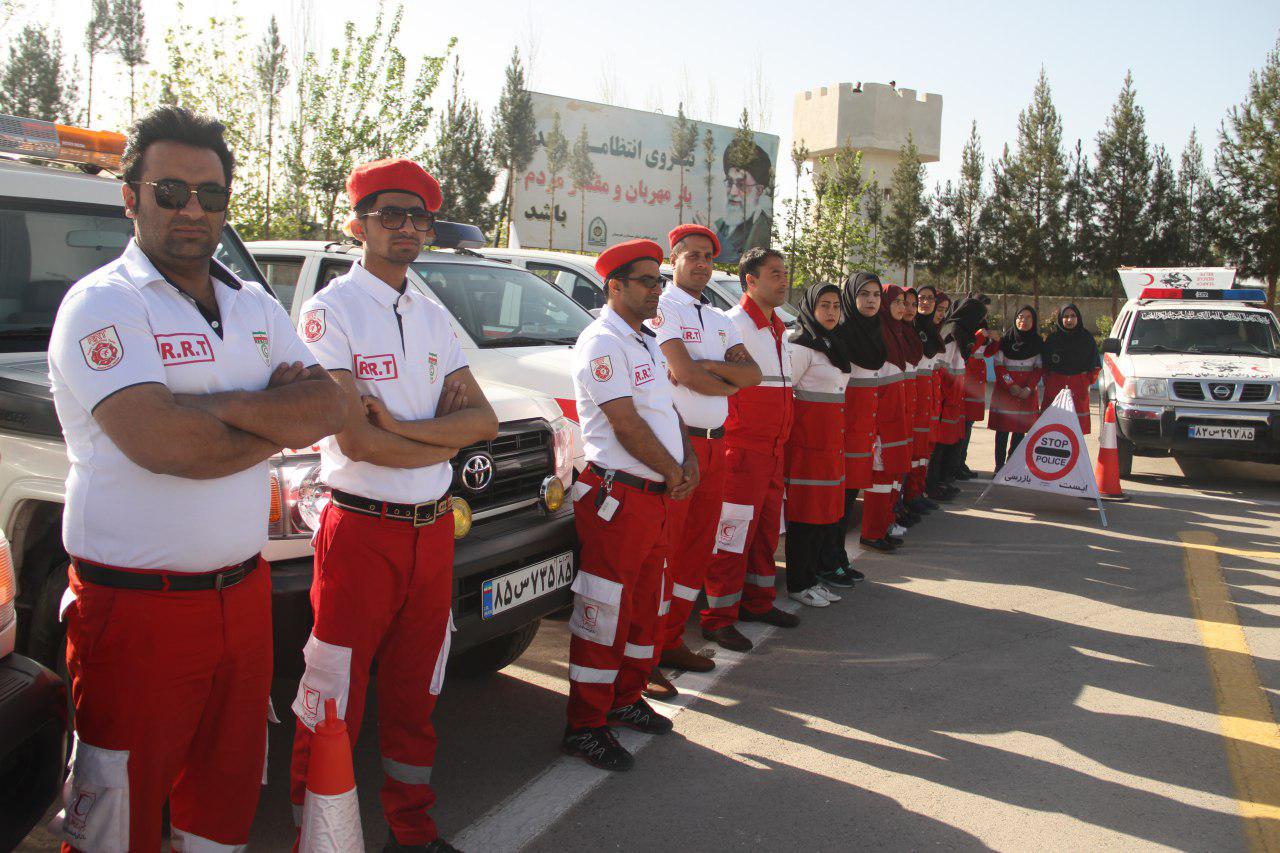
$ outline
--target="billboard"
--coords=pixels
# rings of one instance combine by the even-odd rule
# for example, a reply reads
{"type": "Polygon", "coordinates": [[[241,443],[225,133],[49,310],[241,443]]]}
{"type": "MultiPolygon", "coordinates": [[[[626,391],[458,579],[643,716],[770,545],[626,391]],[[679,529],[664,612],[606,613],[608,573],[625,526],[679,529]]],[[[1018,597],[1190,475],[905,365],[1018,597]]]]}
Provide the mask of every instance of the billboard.
{"type": "Polygon", "coordinates": [[[675,117],[532,92],[538,142],[532,162],[513,182],[512,244],[528,248],[562,249],[597,252],[616,242],[639,237],[652,239],[666,247],[666,234],[681,221],[702,223],[717,232],[722,248],[718,261],[736,262],[746,248],[768,245],[772,227],[772,181],[779,145],[778,136],[755,132],[755,151],[728,155],[736,128],[698,122],[695,152],[681,162],[670,153],[675,117]],[[555,178],[548,172],[545,143],[557,113],[571,152],[584,126],[595,180],[578,191],[567,167],[555,178]],[[703,139],[710,129],[713,144],[709,162],[703,139]]]}

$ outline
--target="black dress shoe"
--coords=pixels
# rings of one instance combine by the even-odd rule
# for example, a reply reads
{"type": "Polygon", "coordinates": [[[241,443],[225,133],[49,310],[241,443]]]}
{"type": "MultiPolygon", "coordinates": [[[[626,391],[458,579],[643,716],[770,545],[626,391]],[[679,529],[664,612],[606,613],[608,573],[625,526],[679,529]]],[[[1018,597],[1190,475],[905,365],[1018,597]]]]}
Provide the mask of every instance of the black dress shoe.
{"type": "Polygon", "coordinates": [[[771,607],[771,609],[762,614],[755,614],[743,608],[739,611],[739,620],[745,622],[761,622],[784,628],[790,628],[797,627],[800,623],[799,617],[794,614],[771,607]]]}
{"type": "Polygon", "coordinates": [[[730,625],[721,628],[713,629],[702,628],[702,634],[705,639],[715,642],[723,648],[731,651],[746,652],[753,648],[753,643],[738,631],[735,626],[730,625]]]}
{"type": "Polygon", "coordinates": [[[886,535],[884,539],[896,548],[900,547],[905,543],[903,538],[890,535],[886,535]]]}
{"type": "Polygon", "coordinates": [[[859,542],[864,547],[883,552],[890,553],[897,549],[887,538],[869,539],[860,537],[859,542]]]}
{"type": "Polygon", "coordinates": [[[903,513],[895,516],[895,521],[904,527],[913,527],[920,520],[918,516],[914,517],[908,513],[903,513]]]}
{"type": "Polygon", "coordinates": [[[940,486],[938,486],[928,493],[928,497],[937,502],[949,502],[955,497],[940,486]]]}
{"type": "Polygon", "coordinates": [[[938,510],[941,508],[939,504],[926,495],[921,497],[920,500],[926,505],[929,510],[938,510]]]}
{"type": "Polygon", "coordinates": [[[851,566],[846,568],[846,570],[850,577],[856,582],[866,581],[866,575],[851,566]]]}
{"type": "Polygon", "coordinates": [[[571,756],[582,758],[595,767],[611,771],[629,771],[634,765],[634,758],[618,741],[608,726],[598,727],[574,730],[567,728],[561,745],[562,751],[571,756]]]}
{"type": "Polygon", "coordinates": [[[678,695],[678,689],[661,671],[658,667],[654,667],[649,675],[647,684],[642,692],[646,697],[664,700],[669,700],[678,695]]]}
{"type": "Polygon", "coordinates": [[[660,735],[670,732],[673,727],[672,720],[658,713],[641,698],[632,704],[611,710],[607,716],[607,720],[611,725],[628,727],[647,734],[660,735]]]}

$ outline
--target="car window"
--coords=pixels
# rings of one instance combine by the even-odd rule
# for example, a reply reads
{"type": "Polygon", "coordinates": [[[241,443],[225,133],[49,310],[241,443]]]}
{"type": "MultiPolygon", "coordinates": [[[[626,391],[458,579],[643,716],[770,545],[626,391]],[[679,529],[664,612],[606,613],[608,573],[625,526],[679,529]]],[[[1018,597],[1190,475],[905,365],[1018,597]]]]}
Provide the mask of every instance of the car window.
{"type": "MultiPolygon", "coordinates": [[[[69,202],[0,198],[0,351],[36,351],[45,349],[56,313],[66,291],[78,280],[119,257],[133,234],[133,222],[124,215],[123,207],[69,202]]],[[[256,281],[261,277],[238,238],[228,227],[214,256],[243,278],[256,281]]]]}
{"type": "Polygon", "coordinates": [[[555,286],[587,310],[603,307],[605,300],[603,291],[591,280],[569,269],[558,265],[534,261],[527,261],[526,269],[555,286]]]}
{"type": "Polygon", "coordinates": [[[1224,309],[1173,309],[1153,308],[1136,314],[1128,344],[1128,353],[1176,352],[1181,353],[1280,356],[1280,334],[1273,316],[1265,312],[1224,309]]]}
{"type": "Polygon", "coordinates": [[[286,312],[291,310],[302,270],[304,259],[299,256],[260,256],[255,257],[256,263],[267,280],[266,282],[285,308],[286,312]]]}
{"type": "Polygon", "coordinates": [[[322,263],[315,292],[319,292],[336,278],[346,274],[354,263],[354,259],[334,259],[326,258],[322,263]]]}
{"type": "Polygon", "coordinates": [[[533,346],[547,344],[572,344],[593,318],[587,311],[558,289],[537,276],[523,270],[469,263],[457,264],[417,262],[412,267],[479,347],[533,346]]]}

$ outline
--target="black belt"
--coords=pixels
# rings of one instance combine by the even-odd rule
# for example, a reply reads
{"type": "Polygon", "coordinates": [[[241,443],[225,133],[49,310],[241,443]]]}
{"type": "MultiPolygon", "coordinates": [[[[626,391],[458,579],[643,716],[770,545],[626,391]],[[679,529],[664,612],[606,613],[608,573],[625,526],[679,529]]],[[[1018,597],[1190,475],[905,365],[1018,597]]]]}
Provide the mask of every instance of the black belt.
{"type": "Polygon", "coordinates": [[[722,438],[725,434],[725,429],[723,425],[717,428],[709,429],[687,426],[686,424],[686,433],[690,436],[712,440],[722,438]]]}
{"type": "Polygon", "coordinates": [[[588,464],[588,469],[605,480],[631,487],[644,492],[655,494],[663,494],[666,490],[666,483],[658,483],[641,477],[617,470],[607,469],[593,462],[588,464]]]}
{"type": "Polygon", "coordinates": [[[452,512],[451,498],[447,495],[437,500],[413,504],[388,502],[364,497],[334,489],[331,493],[331,502],[345,510],[374,517],[411,523],[417,528],[430,525],[440,518],[452,512]]]}
{"type": "Polygon", "coordinates": [[[254,555],[238,565],[215,572],[194,574],[159,571],[125,571],[74,558],[75,571],[82,581],[101,586],[131,590],[178,591],[222,590],[235,585],[246,579],[258,567],[259,555],[254,555]]]}

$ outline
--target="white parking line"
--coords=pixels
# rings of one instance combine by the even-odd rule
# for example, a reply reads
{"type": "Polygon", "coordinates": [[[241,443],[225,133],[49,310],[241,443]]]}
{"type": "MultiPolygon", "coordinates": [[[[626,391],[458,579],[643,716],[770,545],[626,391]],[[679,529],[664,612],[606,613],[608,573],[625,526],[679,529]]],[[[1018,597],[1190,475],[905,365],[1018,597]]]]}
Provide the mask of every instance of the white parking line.
{"type": "MultiPolygon", "coordinates": [[[[494,853],[514,853],[529,844],[612,774],[595,768],[578,758],[561,756],[537,776],[451,840],[460,850],[482,850],[494,853]]],[[[650,701],[672,718],[694,703],[749,655],[717,648],[715,654],[716,668],[707,673],[682,672],[676,682],[680,692],[671,702],[650,701]]],[[[738,623],[739,630],[758,647],[779,629],[760,623],[738,623]]],[[[619,728],[619,740],[633,755],[639,753],[655,736],[619,728]]],[[[801,606],[795,602],[780,598],[774,603],[778,609],[793,612],[801,606]]]]}

